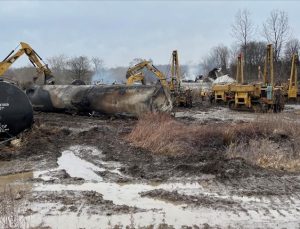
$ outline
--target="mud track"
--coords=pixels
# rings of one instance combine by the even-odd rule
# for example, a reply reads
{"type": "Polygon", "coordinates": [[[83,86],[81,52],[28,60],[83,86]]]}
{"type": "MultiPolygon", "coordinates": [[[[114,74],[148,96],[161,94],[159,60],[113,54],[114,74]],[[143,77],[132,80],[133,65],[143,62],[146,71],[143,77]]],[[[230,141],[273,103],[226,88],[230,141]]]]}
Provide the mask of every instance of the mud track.
{"type": "MultiPolygon", "coordinates": [[[[267,170],[247,163],[242,159],[227,159],[224,154],[224,149],[217,143],[198,149],[194,152],[187,152],[183,155],[170,156],[156,155],[146,150],[132,146],[123,139],[130,132],[138,120],[132,119],[122,119],[102,117],[75,116],[63,114],[44,113],[36,113],[34,127],[20,135],[21,143],[2,147],[0,155],[1,162],[0,175],[9,175],[35,171],[43,171],[24,180],[25,184],[42,187],[21,196],[30,203],[34,203],[36,209],[27,203],[25,212],[33,217],[42,208],[36,207],[48,203],[44,215],[56,215],[52,212],[65,212],[79,216],[84,214],[106,216],[120,214],[137,214],[148,211],[141,206],[137,206],[109,199],[90,186],[84,178],[74,176],[64,169],[60,169],[59,159],[63,156],[63,152],[72,151],[76,157],[103,169],[95,172],[96,176],[101,177],[101,182],[127,185],[136,184],[156,184],[159,188],[142,188],[136,195],[168,202],[177,205],[185,205],[189,208],[202,208],[226,212],[233,215],[228,221],[225,217],[214,223],[215,216],[211,215],[211,219],[197,221],[199,227],[217,226],[252,227],[251,223],[246,223],[249,219],[253,219],[258,227],[266,225],[273,227],[273,223],[267,224],[261,223],[275,218],[279,215],[283,217],[276,225],[284,225],[292,222],[292,226],[299,225],[300,209],[299,197],[300,193],[300,178],[298,173],[289,173],[281,171],[267,170]],[[175,182],[196,184],[196,188],[192,191],[188,188],[178,188],[175,182]],[[168,189],[163,186],[173,183],[176,185],[168,189]],[[239,214],[242,221],[235,219],[239,214]],[[261,222],[260,215],[266,217],[261,222]],[[95,153],[94,148],[100,151],[95,153]],[[73,185],[81,187],[76,189],[73,185]]],[[[188,123],[199,122],[195,119],[181,114],[177,119],[182,122],[188,123]]],[[[161,223],[156,223],[157,228],[173,228],[162,219],[161,223]]],[[[215,119],[206,119],[204,123],[215,122],[215,119]]],[[[174,228],[186,225],[179,222],[174,228]]],[[[205,112],[211,112],[208,108],[205,112]]],[[[51,220],[47,222],[51,225],[51,220]]],[[[227,120],[218,120],[224,122],[227,120]]]]}

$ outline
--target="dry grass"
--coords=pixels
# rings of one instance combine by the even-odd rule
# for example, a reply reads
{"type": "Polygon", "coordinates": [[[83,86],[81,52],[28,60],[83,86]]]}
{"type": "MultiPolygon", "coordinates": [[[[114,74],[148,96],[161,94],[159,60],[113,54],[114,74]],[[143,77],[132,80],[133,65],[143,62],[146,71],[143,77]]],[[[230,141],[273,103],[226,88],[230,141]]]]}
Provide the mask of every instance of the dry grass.
{"type": "Polygon", "coordinates": [[[226,155],[230,158],[240,157],[251,163],[267,168],[281,169],[291,171],[300,171],[300,125],[292,121],[288,121],[278,117],[270,115],[269,119],[260,119],[248,124],[258,135],[251,138],[246,138],[244,137],[230,143],[226,150],[226,155]]]}
{"type": "Polygon", "coordinates": [[[29,227],[26,220],[24,216],[20,215],[23,211],[23,205],[17,200],[21,197],[19,197],[20,194],[14,189],[9,185],[5,186],[1,193],[0,204],[0,228],[10,229],[25,228],[29,228],[29,227]]]}
{"type": "Polygon", "coordinates": [[[147,114],[140,119],[132,131],[126,138],[132,145],[146,149],[156,154],[169,155],[175,155],[201,151],[204,147],[208,148],[211,147],[226,151],[226,156],[230,158],[241,157],[251,163],[266,167],[291,170],[300,170],[300,125],[295,123],[284,120],[279,117],[270,115],[267,119],[259,119],[255,121],[247,123],[232,124],[228,123],[218,124],[208,124],[204,125],[198,124],[185,124],[176,120],[172,117],[166,114],[155,113],[157,114],[147,114]]]}
{"type": "Polygon", "coordinates": [[[203,145],[207,145],[218,140],[223,141],[221,136],[222,130],[217,126],[213,127],[203,126],[196,126],[186,125],[177,121],[173,118],[166,114],[157,113],[155,114],[148,114],[142,117],[132,131],[132,132],[125,138],[135,146],[144,148],[149,150],[155,153],[162,154],[180,154],[191,151],[195,147],[203,145]]]}
{"type": "Polygon", "coordinates": [[[230,144],[227,149],[226,153],[229,158],[233,158],[240,157],[253,164],[255,164],[265,168],[272,168],[290,171],[300,171],[300,156],[299,151],[294,151],[290,146],[283,147],[279,144],[275,142],[265,138],[263,139],[255,139],[251,140],[247,143],[243,142],[235,143],[230,144]]]}

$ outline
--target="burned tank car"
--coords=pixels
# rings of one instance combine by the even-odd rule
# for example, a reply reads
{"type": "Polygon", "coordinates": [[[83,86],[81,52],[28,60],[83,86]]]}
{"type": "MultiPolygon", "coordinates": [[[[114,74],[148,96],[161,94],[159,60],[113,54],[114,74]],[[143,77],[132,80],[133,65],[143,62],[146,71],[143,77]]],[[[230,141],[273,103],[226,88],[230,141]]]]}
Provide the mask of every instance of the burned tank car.
{"type": "Polygon", "coordinates": [[[151,112],[155,111],[164,112],[170,112],[172,109],[172,102],[170,98],[169,92],[165,91],[161,85],[156,86],[144,85],[133,85],[129,86],[123,85],[45,85],[41,86],[35,86],[27,90],[26,92],[35,110],[46,112],[59,112],[76,113],[81,112],[86,113],[97,112],[102,114],[111,115],[133,116],[136,117],[141,115],[146,112],[151,112]]]}
{"type": "Polygon", "coordinates": [[[0,81],[0,139],[6,139],[15,136],[32,125],[33,121],[33,110],[30,101],[26,95],[21,89],[14,85],[8,82],[0,81]]]}

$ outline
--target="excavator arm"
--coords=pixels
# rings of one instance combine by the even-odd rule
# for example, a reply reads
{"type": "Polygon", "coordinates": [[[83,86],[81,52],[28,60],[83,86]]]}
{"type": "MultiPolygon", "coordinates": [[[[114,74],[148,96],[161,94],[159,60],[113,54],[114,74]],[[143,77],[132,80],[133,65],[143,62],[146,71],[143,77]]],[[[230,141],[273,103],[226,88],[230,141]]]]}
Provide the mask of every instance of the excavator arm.
{"type": "Polygon", "coordinates": [[[127,80],[127,85],[131,85],[135,83],[136,82],[142,82],[143,86],[145,84],[144,80],[144,76],[142,72],[139,72],[135,74],[130,76],[127,80]]]}
{"type": "Polygon", "coordinates": [[[127,80],[127,84],[130,85],[134,83],[135,82],[142,81],[143,85],[144,83],[144,77],[141,71],[143,68],[147,68],[147,69],[155,74],[155,75],[160,81],[163,86],[168,88],[168,84],[166,80],[166,78],[163,73],[156,68],[150,61],[143,61],[128,69],[126,75],[127,80]]]}
{"type": "MultiPolygon", "coordinates": [[[[49,82],[53,83],[53,78],[51,71],[48,67],[43,61],[41,57],[37,54],[35,50],[31,48],[31,46],[26,43],[20,41],[20,45],[21,47],[16,53],[13,49],[6,58],[1,62],[0,63],[0,76],[4,76],[3,75],[10,67],[16,60],[24,54],[26,54],[30,61],[37,70],[38,74],[44,74],[45,78],[45,83],[49,83],[49,82]]],[[[34,78],[35,82],[37,78],[34,78]]]]}

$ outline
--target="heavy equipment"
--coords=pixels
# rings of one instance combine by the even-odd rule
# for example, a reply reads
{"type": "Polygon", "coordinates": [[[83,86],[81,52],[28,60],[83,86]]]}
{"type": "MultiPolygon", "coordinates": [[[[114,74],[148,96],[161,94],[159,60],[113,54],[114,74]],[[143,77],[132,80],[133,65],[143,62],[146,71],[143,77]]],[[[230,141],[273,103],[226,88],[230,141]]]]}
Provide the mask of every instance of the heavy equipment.
{"type": "MultiPolygon", "coordinates": [[[[233,99],[234,93],[231,91],[231,87],[236,83],[227,83],[225,84],[214,84],[212,87],[212,92],[211,96],[210,101],[213,102],[217,104],[228,104],[229,101],[233,99]]],[[[236,82],[243,82],[244,78],[243,74],[242,55],[241,53],[238,57],[237,68],[236,78],[236,82]]],[[[209,73],[209,74],[216,69],[216,68],[209,73]]]]}
{"type": "MultiPolygon", "coordinates": [[[[29,60],[36,69],[39,77],[43,73],[44,75],[44,83],[47,84],[54,84],[53,78],[54,80],[54,78],[47,64],[44,63],[42,59],[32,47],[28,44],[24,42],[20,42],[16,49],[12,50],[4,59],[0,64],[0,76],[1,78],[4,74],[16,60],[24,54],[26,54],[29,59],[29,60]],[[20,49],[16,52],[16,50],[20,45],[20,49]]],[[[33,80],[36,81],[38,77],[34,77],[33,80]]]]}
{"type": "Polygon", "coordinates": [[[217,104],[227,104],[229,100],[230,100],[234,97],[233,96],[231,92],[231,85],[233,84],[214,84],[212,87],[212,93],[210,99],[211,102],[213,103],[213,102],[217,104]]]}
{"type": "Polygon", "coordinates": [[[181,84],[181,73],[180,69],[178,53],[175,49],[172,53],[171,73],[170,81],[169,84],[169,88],[173,97],[173,103],[177,106],[192,107],[192,90],[190,89],[185,89],[181,84]]]}
{"type": "Polygon", "coordinates": [[[265,61],[263,79],[263,84],[259,83],[255,84],[244,84],[243,65],[243,61],[242,56],[238,56],[237,69],[237,83],[232,85],[230,89],[234,94],[234,98],[228,102],[230,109],[245,110],[250,110],[258,112],[266,112],[271,110],[275,112],[281,112],[284,108],[284,95],[283,91],[281,87],[275,87],[274,83],[273,52],[273,48],[270,43],[267,47],[265,61]]]}
{"type": "Polygon", "coordinates": [[[288,86],[286,96],[287,96],[287,100],[290,101],[298,102],[300,98],[300,94],[298,91],[298,85],[297,78],[298,80],[297,73],[298,73],[297,71],[299,60],[298,54],[293,54],[292,58],[291,71],[288,86]]]}
{"type": "Polygon", "coordinates": [[[137,64],[132,67],[128,68],[127,73],[126,71],[127,85],[131,85],[134,83],[139,81],[143,83],[141,84],[145,84],[145,81],[143,73],[141,70],[145,68],[152,72],[157,78],[164,87],[168,87],[168,84],[165,75],[153,65],[151,61],[143,61],[137,64]]]}
{"type": "Polygon", "coordinates": [[[181,81],[181,74],[180,70],[178,54],[177,50],[172,51],[171,75],[169,82],[165,74],[164,74],[158,69],[153,65],[151,61],[143,61],[133,66],[128,69],[126,75],[127,81],[127,85],[131,85],[136,82],[140,82],[145,85],[145,77],[142,71],[145,68],[152,72],[156,77],[159,81],[162,86],[167,90],[171,92],[172,101],[175,106],[179,106],[192,107],[192,99],[191,90],[186,90],[180,85],[181,81]]]}

